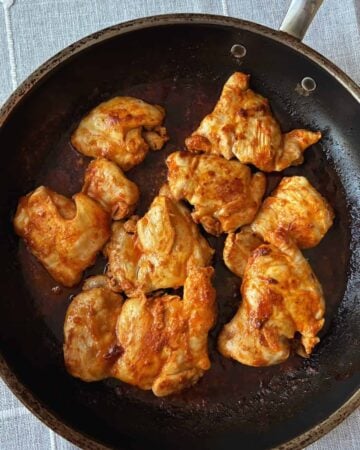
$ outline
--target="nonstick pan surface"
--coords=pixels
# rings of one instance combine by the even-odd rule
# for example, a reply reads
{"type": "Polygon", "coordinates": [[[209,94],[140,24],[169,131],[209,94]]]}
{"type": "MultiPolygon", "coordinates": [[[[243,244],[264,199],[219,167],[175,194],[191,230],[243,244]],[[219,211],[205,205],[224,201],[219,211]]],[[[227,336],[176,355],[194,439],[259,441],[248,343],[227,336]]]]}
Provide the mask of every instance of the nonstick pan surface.
{"type": "MultiPolygon", "coordinates": [[[[245,21],[202,15],[175,15],[138,20],[99,32],[66,49],[35,72],[12,96],[1,112],[0,144],[2,151],[2,174],[0,178],[0,278],[1,282],[0,321],[1,371],[4,379],[23,402],[48,425],[80,446],[88,448],[161,448],[182,449],[188,446],[205,449],[263,449],[282,445],[286,448],[302,448],[339,422],[359,404],[360,362],[359,242],[360,208],[360,96],[359,89],[336,67],[291,37],[245,21]],[[334,225],[316,248],[304,252],[323,286],[327,305],[326,324],[319,343],[310,359],[293,356],[283,364],[266,368],[251,368],[221,357],[216,350],[216,338],[223,324],[231,318],[240,303],[239,280],[222,263],[223,238],[206,237],[216,250],[215,263],[219,320],[210,337],[211,368],[197,385],[177,395],[162,398],[114,380],[92,383],[84,383],[68,375],[64,367],[62,351],[64,315],[73,295],[81,290],[81,284],[73,289],[60,288],[13,233],[11,222],[19,197],[42,183],[68,197],[80,190],[88,160],[71,147],[69,138],[84,114],[100,102],[117,95],[129,95],[163,105],[167,112],[165,124],[171,139],[162,151],[150,153],[142,164],[128,172],[128,176],[139,185],[142,199],[136,213],[143,214],[166,178],[165,158],[173,151],[184,148],[184,140],[214,105],[227,78],[237,69],[251,74],[251,87],[269,99],[272,108],[284,131],[299,127],[321,130],[323,139],[306,152],[304,165],[268,175],[268,194],[284,176],[303,175],[328,199],[337,214],[334,225]],[[298,87],[305,76],[316,80],[316,89],[309,93],[298,87]],[[242,44],[247,50],[245,58],[235,58],[229,51],[234,44],[242,44]]],[[[105,262],[100,256],[96,264],[84,276],[104,271],[105,262]]]]}

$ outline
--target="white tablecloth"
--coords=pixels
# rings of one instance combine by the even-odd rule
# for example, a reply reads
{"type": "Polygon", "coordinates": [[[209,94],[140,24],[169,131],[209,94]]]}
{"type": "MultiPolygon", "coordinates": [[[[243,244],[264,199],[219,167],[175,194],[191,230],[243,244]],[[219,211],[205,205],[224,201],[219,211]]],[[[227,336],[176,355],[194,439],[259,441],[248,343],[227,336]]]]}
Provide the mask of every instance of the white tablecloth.
{"type": "MultiPolygon", "coordinates": [[[[278,28],[291,0],[0,0],[0,105],[4,102],[14,88],[32,72],[40,64],[67,45],[95,31],[120,22],[149,15],[179,12],[193,12],[212,13],[243,18],[266,25],[273,28],[278,28]]],[[[360,84],[360,0],[325,0],[305,38],[306,43],[333,61],[356,81],[360,84]]],[[[76,448],[50,430],[32,415],[12,394],[0,380],[0,450],[27,450],[64,449],[68,450],[76,448]]],[[[360,411],[358,410],[333,431],[307,448],[314,450],[360,450],[360,411]]]]}

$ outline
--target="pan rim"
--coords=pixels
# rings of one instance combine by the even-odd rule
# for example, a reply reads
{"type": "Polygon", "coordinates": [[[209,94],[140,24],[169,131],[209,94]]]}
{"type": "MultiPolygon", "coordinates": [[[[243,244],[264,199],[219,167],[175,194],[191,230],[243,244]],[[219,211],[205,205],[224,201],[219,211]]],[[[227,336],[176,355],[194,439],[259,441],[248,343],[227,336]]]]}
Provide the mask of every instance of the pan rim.
{"type": "MultiPolygon", "coordinates": [[[[333,77],[360,103],[360,87],[347,75],[333,63],[317,52],[288,34],[246,20],[218,15],[189,13],[178,13],[152,16],[136,19],[111,26],[89,35],[68,46],[46,61],[20,84],[0,109],[0,129],[17,105],[38,83],[63,63],[76,54],[100,42],[131,32],[147,28],[166,25],[215,25],[233,27],[256,33],[281,43],[310,59],[333,77]]],[[[22,383],[8,365],[0,349],[0,374],[4,382],[21,402],[39,419],[50,428],[73,443],[84,448],[103,450],[111,448],[76,430],[61,420],[22,383]]],[[[330,431],[352,413],[360,404],[360,388],[349,399],[328,417],[308,430],[275,448],[284,450],[299,449],[315,441],[330,431]]]]}

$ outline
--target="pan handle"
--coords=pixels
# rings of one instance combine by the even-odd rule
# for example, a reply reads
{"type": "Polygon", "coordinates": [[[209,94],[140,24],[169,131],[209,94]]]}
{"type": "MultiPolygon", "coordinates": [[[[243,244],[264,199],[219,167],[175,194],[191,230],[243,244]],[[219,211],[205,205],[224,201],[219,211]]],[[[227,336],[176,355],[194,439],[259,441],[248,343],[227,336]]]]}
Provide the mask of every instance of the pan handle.
{"type": "Polygon", "coordinates": [[[291,4],[285,17],[280,27],[280,30],[286,33],[291,35],[300,40],[302,40],[306,32],[312,21],[323,1],[324,0],[292,0],[291,4]]]}

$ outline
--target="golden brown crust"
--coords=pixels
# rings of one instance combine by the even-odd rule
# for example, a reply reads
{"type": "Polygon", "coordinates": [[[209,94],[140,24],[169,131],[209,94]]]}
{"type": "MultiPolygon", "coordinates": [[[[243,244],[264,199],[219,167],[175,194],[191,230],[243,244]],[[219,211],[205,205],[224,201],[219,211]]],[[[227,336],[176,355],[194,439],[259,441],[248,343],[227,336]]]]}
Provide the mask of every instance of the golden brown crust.
{"type": "Polygon", "coordinates": [[[71,287],[79,282],[83,271],[95,262],[96,256],[110,236],[110,217],[94,200],[82,193],[75,194],[72,200],[56,193],[42,186],[20,199],[14,222],[15,232],[24,239],[29,249],[40,261],[49,272],[55,280],[66,286],[71,287]]]}
{"type": "Polygon", "coordinates": [[[117,342],[115,329],[117,320],[122,308],[123,300],[121,296],[104,287],[93,287],[99,282],[87,279],[87,289],[76,296],[72,301],[67,311],[64,326],[64,357],[66,368],[70,374],[85,381],[94,381],[103,379],[111,376],[111,370],[117,358],[121,356],[123,351],[117,342]]]}
{"type": "Polygon", "coordinates": [[[142,292],[124,302],[121,297],[110,290],[101,276],[88,279],[84,291],[75,297],[67,311],[64,328],[65,341],[64,346],[64,356],[67,369],[71,374],[85,381],[93,381],[110,377],[114,377],[144,389],[152,389],[155,395],[164,396],[177,392],[197,382],[210,367],[210,361],[208,355],[208,333],[215,323],[216,311],[215,301],[216,295],[211,283],[214,270],[210,268],[191,267],[184,288],[184,298],[172,295],[165,295],[147,298],[142,292]]]}
{"type": "Polygon", "coordinates": [[[264,174],[259,172],[253,175],[248,167],[236,161],[228,161],[219,156],[211,155],[194,155],[188,152],[174,152],[167,159],[169,187],[173,196],[176,200],[185,199],[195,207],[192,216],[196,223],[201,223],[207,232],[216,235],[226,232],[231,232],[243,225],[249,223],[254,219],[265,191],[266,181],[264,174]]]}
{"type": "Polygon", "coordinates": [[[176,296],[166,295],[153,298],[147,298],[143,295],[139,295],[126,301],[117,323],[117,335],[120,346],[125,349],[123,356],[119,358],[113,368],[113,376],[144,389],[152,389],[155,395],[164,396],[181,390],[194,384],[210,366],[208,354],[208,333],[214,324],[216,312],[215,305],[215,292],[211,285],[212,268],[197,268],[193,267],[190,271],[185,283],[183,300],[176,296]]]}
{"type": "Polygon", "coordinates": [[[235,157],[244,164],[252,164],[261,170],[267,172],[283,170],[291,165],[297,165],[303,163],[303,152],[311,145],[317,142],[321,137],[321,133],[301,129],[282,134],[279,126],[272,114],[267,99],[249,89],[249,75],[236,71],[226,82],[219,100],[212,112],[203,119],[197,130],[193,132],[191,136],[186,139],[186,146],[191,151],[200,151],[224,156],[227,160],[235,157]]]}
{"type": "Polygon", "coordinates": [[[299,248],[310,248],[315,246],[319,243],[333,223],[334,213],[332,208],[326,200],[308,181],[305,177],[297,176],[291,177],[284,177],[276,189],[263,203],[256,218],[251,226],[252,230],[268,242],[272,233],[280,228],[284,229],[293,240],[299,248]]]}
{"type": "Polygon", "coordinates": [[[319,243],[333,223],[334,213],[330,205],[312,185],[303,176],[284,177],[277,188],[264,201],[254,221],[235,235],[229,235],[225,242],[224,253],[224,261],[228,268],[241,278],[248,259],[255,248],[265,241],[271,243],[271,236],[279,229],[285,230],[287,234],[299,248],[310,248],[315,246],[319,243]]]}
{"type": "Polygon", "coordinates": [[[225,265],[235,274],[240,277],[242,277],[247,263],[250,256],[255,249],[263,243],[263,241],[257,234],[252,231],[251,227],[243,227],[239,233],[230,233],[225,240],[223,255],[225,265]]]}
{"type": "Polygon", "coordinates": [[[140,194],[137,185],[127,178],[116,164],[103,158],[99,158],[90,162],[85,173],[84,183],[82,191],[90,197],[99,202],[106,211],[111,214],[113,220],[120,220],[130,215],[134,210],[140,194]]]}
{"type": "MultiPolygon", "coordinates": [[[[107,273],[115,290],[123,291],[132,296],[139,290],[146,292],[164,288],[175,288],[183,285],[191,265],[204,266],[209,265],[213,252],[206,240],[201,235],[189,212],[185,206],[164,195],[159,195],[154,200],[145,216],[136,222],[114,223],[112,229],[112,236],[104,252],[109,261],[109,268],[107,273]]],[[[163,188],[161,193],[165,193],[163,188]]]]}
{"type": "Polygon", "coordinates": [[[309,356],[319,339],[317,334],[323,326],[325,305],[321,286],[316,278],[309,265],[298,249],[283,231],[279,231],[270,238],[274,244],[263,244],[253,252],[246,266],[241,289],[242,297],[242,302],[236,315],[223,329],[219,337],[218,346],[219,350],[224,356],[232,358],[244,364],[252,366],[265,366],[280,363],[287,359],[289,355],[292,341],[297,331],[301,336],[300,347],[297,352],[309,356]]]}
{"type": "Polygon", "coordinates": [[[165,116],[165,112],[163,108],[157,105],[151,105],[139,99],[128,97],[115,97],[97,106],[81,121],[71,138],[72,145],[80,152],[91,157],[104,157],[116,163],[123,170],[128,170],[143,161],[149,149],[159,150],[168,139],[165,128],[161,126],[165,116]]]}

